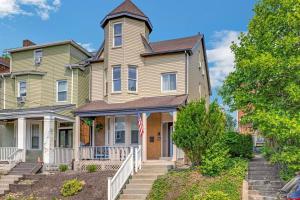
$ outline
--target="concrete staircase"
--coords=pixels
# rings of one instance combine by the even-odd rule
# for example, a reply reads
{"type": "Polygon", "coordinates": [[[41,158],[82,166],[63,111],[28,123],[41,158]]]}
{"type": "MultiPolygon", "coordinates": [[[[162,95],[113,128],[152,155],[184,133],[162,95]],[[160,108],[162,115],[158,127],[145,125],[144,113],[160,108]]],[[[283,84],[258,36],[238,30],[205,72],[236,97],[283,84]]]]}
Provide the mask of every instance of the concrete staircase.
{"type": "Polygon", "coordinates": [[[125,187],[125,188],[120,196],[119,200],[133,200],[131,199],[140,200],[145,200],[151,189],[154,182],[158,177],[158,176],[166,174],[168,170],[174,168],[174,163],[169,161],[161,160],[158,160],[154,161],[147,161],[142,164],[142,170],[137,173],[138,174],[133,175],[129,182],[125,187]]]}
{"type": "Polygon", "coordinates": [[[9,192],[10,189],[9,186],[17,182],[21,179],[26,175],[30,175],[35,174],[40,170],[42,166],[41,164],[33,163],[19,163],[5,175],[1,176],[0,179],[0,196],[4,195],[9,192]]]}
{"type": "Polygon", "coordinates": [[[284,184],[280,181],[278,170],[274,166],[270,164],[260,155],[256,155],[254,159],[249,163],[248,178],[248,199],[251,200],[273,200],[277,199],[276,196],[279,191],[283,186],[284,184]]]}
{"type": "Polygon", "coordinates": [[[5,195],[8,191],[9,193],[9,185],[19,181],[23,176],[19,175],[4,175],[0,177],[0,196],[5,195]]]}

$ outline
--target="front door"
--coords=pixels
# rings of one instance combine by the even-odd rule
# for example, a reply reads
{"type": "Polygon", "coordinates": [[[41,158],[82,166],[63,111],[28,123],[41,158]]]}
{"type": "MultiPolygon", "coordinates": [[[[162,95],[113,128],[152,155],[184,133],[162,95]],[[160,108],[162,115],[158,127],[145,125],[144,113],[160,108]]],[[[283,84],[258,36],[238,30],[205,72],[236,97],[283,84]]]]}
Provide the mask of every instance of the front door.
{"type": "Polygon", "coordinates": [[[153,113],[148,117],[147,122],[147,159],[150,160],[156,160],[160,158],[161,156],[161,113],[153,113]]]}
{"type": "Polygon", "coordinates": [[[30,121],[28,122],[27,135],[27,142],[26,161],[29,162],[37,162],[39,159],[42,160],[43,153],[42,149],[43,149],[43,142],[42,131],[43,133],[42,127],[42,123],[38,121],[30,121]]]}
{"type": "Polygon", "coordinates": [[[60,129],[59,132],[59,139],[58,143],[59,142],[58,146],[62,148],[72,148],[72,144],[73,138],[72,140],[73,134],[73,130],[71,129],[60,129]]]}

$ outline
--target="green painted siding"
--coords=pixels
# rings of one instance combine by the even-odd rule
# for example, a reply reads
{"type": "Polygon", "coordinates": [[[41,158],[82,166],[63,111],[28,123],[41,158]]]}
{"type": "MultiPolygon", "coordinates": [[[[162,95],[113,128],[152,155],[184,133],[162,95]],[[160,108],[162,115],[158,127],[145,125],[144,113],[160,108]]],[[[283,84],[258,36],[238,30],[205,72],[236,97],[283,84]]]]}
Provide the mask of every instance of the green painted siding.
{"type": "Polygon", "coordinates": [[[16,145],[15,142],[14,125],[13,123],[7,123],[9,124],[1,125],[0,126],[0,147],[12,147],[16,145]]]}
{"type": "Polygon", "coordinates": [[[80,106],[86,103],[86,102],[89,98],[89,81],[90,69],[88,68],[84,71],[79,71],[78,74],[78,102],[77,102],[79,106],[80,106]]]}
{"type": "Polygon", "coordinates": [[[3,101],[4,94],[3,85],[3,80],[4,79],[0,78],[0,110],[3,109],[3,103],[4,99],[3,101]]]}
{"type": "MultiPolygon", "coordinates": [[[[89,85],[88,75],[89,71],[85,70],[84,72],[78,69],[73,69],[73,79],[72,76],[72,70],[66,67],[67,64],[71,64],[78,63],[79,61],[87,59],[87,56],[82,52],[70,44],[65,44],[63,45],[47,47],[43,48],[43,55],[41,64],[37,66],[34,63],[34,50],[27,50],[25,51],[12,53],[12,72],[14,73],[18,72],[31,71],[45,72],[45,75],[18,75],[11,78],[6,76],[6,105],[5,109],[30,108],[35,107],[68,104],[76,104],[80,101],[82,105],[83,99],[88,99],[88,87],[86,90],[86,85],[89,85]],[[65,102],[57,102],[57,80],[66,80],[68,84],[67,101],[65,102]],[[22,105],[17,105],[18,87],[18,82],[22,80],[26,81],[27,85],[27,92],[26,103],[22,105]],[[78,87],[79,81],[82,86],[83,84],[86,91],[79,93],[78,87]],[[72,95],[72,90],[73,92],[73,98],[72,95]]],[[[3,109],[3,105],[0,101],[0,105],[3,109]]]]}

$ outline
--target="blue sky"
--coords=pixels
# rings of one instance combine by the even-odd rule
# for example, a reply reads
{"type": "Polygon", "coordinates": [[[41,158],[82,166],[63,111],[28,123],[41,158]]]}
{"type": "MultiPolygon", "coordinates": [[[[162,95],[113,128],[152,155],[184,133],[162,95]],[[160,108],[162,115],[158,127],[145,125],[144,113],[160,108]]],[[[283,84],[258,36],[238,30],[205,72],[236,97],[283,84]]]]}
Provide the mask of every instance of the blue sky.
{"type": "MultiPolygon", "coordinates": [[[[210,74],[215,98],[216,90],[221,84],[227,74],[233,70],[233,57],[229,48],[231,41],[237,41],[238,34],[247,30],[247,25],[253,14],[252,9],[256,0],[249,0],[245,1],[237,0],[190,0],[186,1],[162,0],[132,0],[150,19],[154,28],[150,37],[152,41],[169,39],[193,35],[200,32],[205,35],[210,68],[210,74]]],[[[0,0],[0,52],[8,48],[20,47],[23,39],[30,39],[36,43],[44,43],[72,39],[91,50],[97,50],[103,39],[103,31],[99,24],[106,14],[121,3],[123,0],[13,0],[0,0]]]]}

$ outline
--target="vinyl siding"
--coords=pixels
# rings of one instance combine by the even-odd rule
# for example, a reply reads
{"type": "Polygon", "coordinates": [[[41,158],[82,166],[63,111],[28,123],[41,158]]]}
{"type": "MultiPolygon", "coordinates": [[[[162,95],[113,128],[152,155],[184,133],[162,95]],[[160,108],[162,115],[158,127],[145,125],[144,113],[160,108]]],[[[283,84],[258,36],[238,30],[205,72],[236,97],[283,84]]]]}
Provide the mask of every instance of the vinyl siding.
{"type": "Polygon", "coordinates": [[[104,63],[95,63],[91,65],[91,100],[94,101],[99,100],[103,100],[104,90],[104,69],[104,63]]]}
{"type": "Polygon", "coordinates": [[[185,53],[179,54],[172,54],[159,56],[145,57],[145,65],[144,69],[140,75],[140,79],[142,90],[142,95],[146,97],[154,96],[158,96],[175,95],[185,94],[185,53]],[[161,92],[161,77],[162,73],[168,73],[170,72],[175,72],[177,76],[177,90],[174,92],[161,92]]]}
{"type": "Polygon", "coordinates": [[[207,74],[204,59],[204,54],[203,50],[202,43],[198,43],[200,44],[194,50],[193,55],[189,57],[189,64],[188,75],[189,79],[188,83],[189,87],[189,96],[188,101],[200,100],[198,99],[203,98],[208,102],[209,100],[209,90],[207,80],[207,74]],[[204,75],[203,73],[202,69],[203,71],[204,69],[204,75]]]}
{"type": "Polygon", "coordinates": [[[78,103],[83,104],[88,97],[89,78],[86,74],[87,72],[81,73],[77,71],[80,69],[74,69],[73,80],[73,91],[73,98],[72,95],[72,70],[65,67],[67,64],[76,63],[87,58],[85,54],[70,44],[63,44],[65,45],[54,46],[43,48],[43,52],[42,63],[38,66],[34,65],[33,50],[12,53],[12,72],[31,71],[31,70],[45,72],[45,76],[35,75],[19,75],[12,78],[7,78],[6,90],[7,95],[6,96],[7,100],[6,109],[10,108],[11,109],[21,108],[20,105],[17,105],[16,98],[18,94],[18,81],[22,80],[26,80],[27,84],[27,92],[26,103],[21,107],[24,108],[57,105],[63,104],[78,103]],[[67,89],[67,102],[57,102],[57,80],[66,80],[68,84],[67,89]],[[83,86],[83,90],[79,91],[78,86],[79,82],[83,86]]]}
{"type": "Polygon", "coordinates": [[[0,110],[3,109],[3,108],[4,104],[3,106],[4,96],[4,89],[3,80],[4,79],[0,78],[0,110]]]}
{"type": "Polygon", "coordinates": [[[77,105],[80,106],[84,104],[85,104],[89,97],[89,74],[90,70],[88,67],[87,69],[83,71],[79,70],[78,73],[78,98],[77,105]]]}

